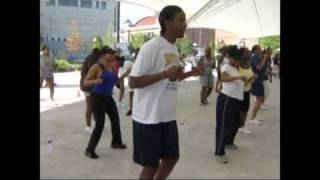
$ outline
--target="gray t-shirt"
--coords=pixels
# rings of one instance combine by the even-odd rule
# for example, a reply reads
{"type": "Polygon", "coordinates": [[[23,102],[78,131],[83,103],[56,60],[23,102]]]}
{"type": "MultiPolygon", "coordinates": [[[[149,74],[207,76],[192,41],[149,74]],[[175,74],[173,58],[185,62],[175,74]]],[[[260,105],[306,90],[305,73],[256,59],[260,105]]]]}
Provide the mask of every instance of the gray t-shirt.
{"type": "Polygon", "coordinates": [[[50,52],[48,56],[43,54],[43,52],[41,52],[40,55],[40,64],[41,70],[40,72],[42,77],[44,77],[48,78],[53,77],[53,74],[56,60],[55,59],[54,57],[50,52]]]}

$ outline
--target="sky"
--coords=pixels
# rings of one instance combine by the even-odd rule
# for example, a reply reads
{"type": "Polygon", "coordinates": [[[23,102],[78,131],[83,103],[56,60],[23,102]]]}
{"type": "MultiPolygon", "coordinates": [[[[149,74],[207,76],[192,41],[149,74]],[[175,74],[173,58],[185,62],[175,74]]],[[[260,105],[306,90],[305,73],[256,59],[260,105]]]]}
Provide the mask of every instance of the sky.
{"type": "Polygon", "coordinates": [[[149,9],[135,5],[130,4],[122,2],[121,1],[120,12],[120,24],[121,24],[127,19],[129,19],[133,24],[137,22],[139,20],[147,16],[151,16],[155,15],[155,12],[149,9]]]}

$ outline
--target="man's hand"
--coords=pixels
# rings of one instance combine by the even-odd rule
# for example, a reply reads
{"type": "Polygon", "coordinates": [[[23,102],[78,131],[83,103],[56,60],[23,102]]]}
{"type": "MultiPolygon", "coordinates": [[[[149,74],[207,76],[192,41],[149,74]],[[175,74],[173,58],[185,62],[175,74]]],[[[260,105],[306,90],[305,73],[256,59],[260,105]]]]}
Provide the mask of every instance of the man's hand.
{"type": "Polygon", "coordinates": [[[204,66],[202,65],[200,66],[198,66],[192,70],[192,75],[195,76],[200,76],[204,74],[204,66]]]}
{"type": "Polygon", "coordinates": [[[183,67],[181,66],[173,66],[168,69],[164,71],[163,72],[163,76],[164,78],[168,78],[169,80],[174,81],[183,73],[183,67]]]}

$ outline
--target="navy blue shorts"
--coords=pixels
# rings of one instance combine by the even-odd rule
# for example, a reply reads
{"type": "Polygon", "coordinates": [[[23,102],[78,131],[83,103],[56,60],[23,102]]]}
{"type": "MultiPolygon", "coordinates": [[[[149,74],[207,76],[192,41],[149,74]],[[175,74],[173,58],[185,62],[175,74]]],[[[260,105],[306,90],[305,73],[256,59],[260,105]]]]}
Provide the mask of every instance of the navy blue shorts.
{"type": "Polygon", "coordinates": [[[251,88],[252,94],[252,95],[257,96],[264,96],[265,94],[264,90],[264,86],[262,82],[260,83],[261,82],[256,82],[252,84],[252,90],[251,88]]]}
{"type": "Polygon", "coordinates": [[[175,120],[173,121],[156,124],[144,124],[137,122],[133,120],[133,158],[134,162],[143,166],[146,167],[158,168],[160,159],[164,159],[179,158],[179,148],[178,133],[177,124],[175,120]]]}

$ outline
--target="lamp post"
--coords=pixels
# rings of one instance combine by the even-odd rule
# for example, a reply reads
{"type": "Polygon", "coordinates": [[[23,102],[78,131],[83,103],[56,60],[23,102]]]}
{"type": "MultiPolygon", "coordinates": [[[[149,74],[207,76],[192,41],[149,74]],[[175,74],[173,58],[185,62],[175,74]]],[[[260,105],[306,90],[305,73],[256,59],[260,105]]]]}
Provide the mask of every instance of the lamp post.
{"type": "Polygon", "coordinates": [[[193,48],[195,49],[197,47],[197,43],[193,43],[193,48]]]}

